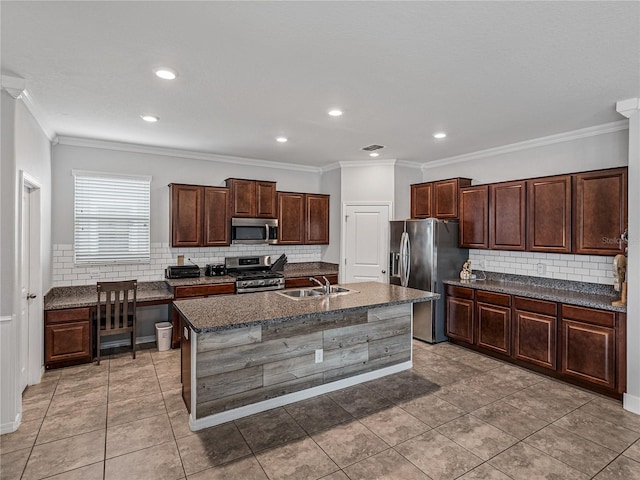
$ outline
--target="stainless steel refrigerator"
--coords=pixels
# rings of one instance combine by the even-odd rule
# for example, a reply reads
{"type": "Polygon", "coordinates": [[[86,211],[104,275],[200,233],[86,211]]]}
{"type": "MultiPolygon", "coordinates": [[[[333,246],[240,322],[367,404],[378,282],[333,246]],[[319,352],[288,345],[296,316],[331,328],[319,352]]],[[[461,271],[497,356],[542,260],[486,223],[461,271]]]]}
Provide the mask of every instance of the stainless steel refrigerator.
{"type": "Polygon", "coordinates": [[[459,273],[468,256],[468,249],[458,248],[458,222],[429,218],[430,219],[394,221],[390,221],[390,283],[407,287],[439,293],[442,298],[432,302],[415,303],[413,313],[413,337],[432,343],[447,341],[445,319],[445,304],[443,279],[459,277],[459,273]]]}

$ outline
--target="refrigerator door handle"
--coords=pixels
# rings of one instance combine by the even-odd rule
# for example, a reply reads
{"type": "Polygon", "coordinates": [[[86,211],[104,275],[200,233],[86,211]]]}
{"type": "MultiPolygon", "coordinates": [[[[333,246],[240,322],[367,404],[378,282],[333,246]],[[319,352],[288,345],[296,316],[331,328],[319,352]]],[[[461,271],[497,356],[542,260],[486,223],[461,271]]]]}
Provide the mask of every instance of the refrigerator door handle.
{"type": "Polygon", "coordinates": [[[405,287],[408,286],[409,279],[411,270],[411,245],[408,234],[406,234],[406,253],[405,282],[405,287]]]}
{"type": "Polygon", "coordinates": [[[408,283],[408,279],[409,253],[409,245],[408,234],[404,231],[401,237],[400,248],[400,270],[401,286],[406,287],[408,283]]]}

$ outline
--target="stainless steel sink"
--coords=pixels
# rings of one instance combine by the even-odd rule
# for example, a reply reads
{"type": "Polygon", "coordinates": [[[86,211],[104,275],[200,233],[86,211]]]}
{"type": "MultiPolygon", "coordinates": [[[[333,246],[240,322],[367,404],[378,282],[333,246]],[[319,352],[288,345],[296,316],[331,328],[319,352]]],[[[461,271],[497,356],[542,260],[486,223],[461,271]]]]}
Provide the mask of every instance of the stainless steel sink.
{"type": "Polygon", "coordinates": [[[306,288],[287,290],[279,291],[275,292],[277,293],[291,299],[298,300],[306,298],[314,298],[331,297],[350,293],[354,293],[357,291],[335,286],[331,286],[330,291],[327,295],[324,291],[324,288],[319,287],[315,288],[306,288]]]}

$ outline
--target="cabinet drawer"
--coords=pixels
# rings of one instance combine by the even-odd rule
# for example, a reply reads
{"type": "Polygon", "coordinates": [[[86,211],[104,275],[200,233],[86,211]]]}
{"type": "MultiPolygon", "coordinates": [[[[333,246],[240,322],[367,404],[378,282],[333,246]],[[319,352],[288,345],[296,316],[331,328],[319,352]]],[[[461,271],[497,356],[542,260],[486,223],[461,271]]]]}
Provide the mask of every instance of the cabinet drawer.
{"type": "MultiPolygon", "coordinates": [[[[90,309],[89,307],[85,308],[66,309],[58,310],[52,310],[46,311],[46,324],[49,325],[49,324],[66,323],[72,321],[88,321],[90,317],[89,315],[90,309]]],[[[97,301],[97,295],[96,298],[97,301]]]]}
{"type": "Polygon", "coordinates": [[[613,328],[615,325],[615,313],[613,312],[606,311],[568,305],[562,305],[562,317],[568,319],[577,320],[594,324],[613,328]]]}
{"type": "Polygon", "coordinates": [[[504,306],[508,307],[511,306],[511,297],[510,295],[478,290],[476,293],[476,299],[478,302],[482,302],[491,304],[504,306]]]}
{"type": "Polygon", "coordinates": [[[474,290],[470,288],[461,287],[448,285],[446,287],[446,294],[453,297],[470,299],[474,299],[474,290]]]}
{"type": "Polygon", "coordinates": [[[225,294],[231,294],[235,293],[235,283],[224,283],[222,284],[203,285],[193,286],[185,286],[175,287],[175,298],[184,298],[188,297],[201,296],[225,294]]]}
{"type": "Polygon", "coordinates": [[[556,316],[557,312],[557,303],[521,297],[514,297],[514,309],[521,310],[530,312],[539,313],[545,315],[556,316]]]}

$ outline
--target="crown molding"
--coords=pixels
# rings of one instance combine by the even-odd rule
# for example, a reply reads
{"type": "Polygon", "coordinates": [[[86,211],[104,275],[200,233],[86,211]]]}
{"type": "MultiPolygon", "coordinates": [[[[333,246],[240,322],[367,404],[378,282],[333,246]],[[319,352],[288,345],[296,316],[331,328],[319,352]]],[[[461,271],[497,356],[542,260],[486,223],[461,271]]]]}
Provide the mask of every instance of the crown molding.
{"type": "Polygon", "coordinates": [[[422,171],[442,166],[465,162],[478,159],[549,145],[584,138],[605,134],[628,129],[628,120],[621,120],[615,122],[594,126],[539,138],[474,152],[423,163],[422,171]]]}
{"type": "Polygon", "coordinates": [[[423,165],[421,163],[404,160],[396,160],[395,166],[396,165],[397,166],[409,168],[421,169],[423,165]]]}
{"type": "Polygon", "coordinates": [[[6,91],[10,96],[16,100],[22,100],[23,103],[50,142],[55,138],[55,131],[50,127],[42,110],[27,89],[26,80],[22,78],[6,75],[0,75],[0,83],[2,90],[6,91]]]}
{"type": "Polygon", "coordinates": [[[58,145],[74,146],[119,151],[173,157],[185,158],[234,164],[305,172],[318,174],[322,172],[321,167],[315,167],[241,157],[229,156],[186,150],[109,141],[104,140],[65,136],[58,136],[56,140],[58,145]]]}
{"type": "Polygon", "coordinates": [[[634,112],[640,111],[640,98],[632,98],[621,101],[616,102],[616,111],[628,119],[634,112]]]}
{"type": "Polygon", "coordinates": [[[384,159],[380,160],[356,161],[344,161],[338,162],[341,168],[356,168],[363,167],[386,166],[394,166],[398,162],[394,159],[389,160],[384,159]]]}
{"type": "Polygon", "coordinates": [[[333,170],[340,169],[341,167],[339,162],[335,162],[322,167],[321,166],[322,172],[323,173],[325,173],[333,170]]]}

